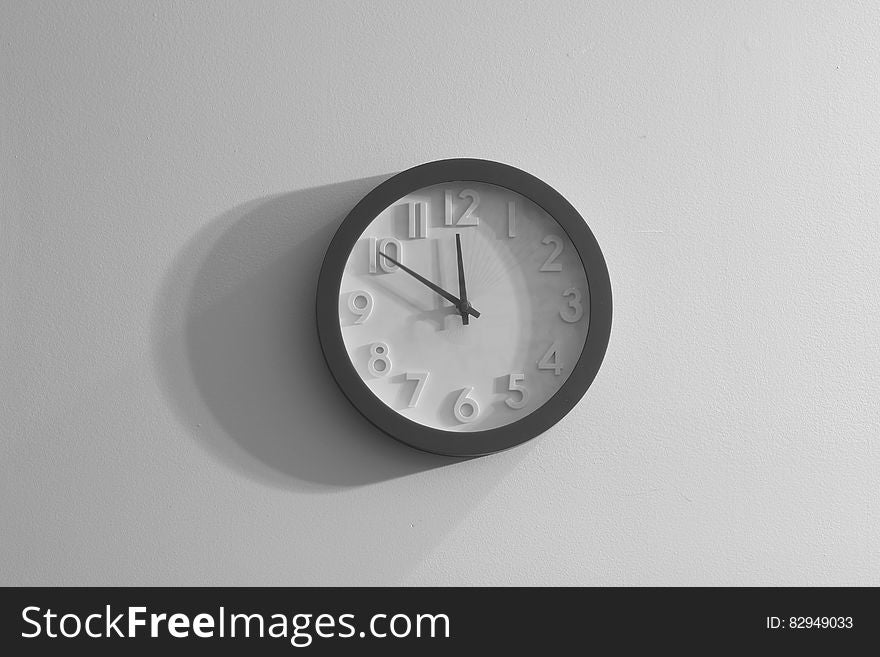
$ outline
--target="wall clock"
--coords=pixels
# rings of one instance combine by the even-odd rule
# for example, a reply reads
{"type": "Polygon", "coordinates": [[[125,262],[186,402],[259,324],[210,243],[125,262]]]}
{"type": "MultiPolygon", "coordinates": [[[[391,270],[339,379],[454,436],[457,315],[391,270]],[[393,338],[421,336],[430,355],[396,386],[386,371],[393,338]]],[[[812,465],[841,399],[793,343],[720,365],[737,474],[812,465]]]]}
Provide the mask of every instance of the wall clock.
{"type": "Polygon", "coordinates": [[[611,286],[604,258],[590,229],[574,207],[546,183],[514,167],[486,160],[452,159],[427,163],[397,174],[368,193],[346,217],[331,242],[319,276],[316,307],[319,338],[328,367],[345,395],[368,420],[392,437],[421,450],[453,456],[476,456],[506,449],[537,436],[563,418],[584,395],[600,367],[609,340],[612,312],[611,286]]]}

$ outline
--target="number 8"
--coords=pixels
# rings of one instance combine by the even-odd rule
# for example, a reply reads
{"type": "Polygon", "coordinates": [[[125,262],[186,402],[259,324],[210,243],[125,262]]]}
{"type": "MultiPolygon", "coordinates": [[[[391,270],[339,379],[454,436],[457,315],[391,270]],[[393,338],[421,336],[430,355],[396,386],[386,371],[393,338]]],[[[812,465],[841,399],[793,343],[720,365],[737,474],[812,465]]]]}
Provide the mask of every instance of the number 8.
{"type": "Polygon", "coordinates": [[[383,342],[376,342],[371,345],[370,351],[371,357],[368,362],[368,369],[371,375],[375,377],[382,377],[387,375],[391,372],[392,364],[389,355],[389,349],[387,344],[383,342]]]}

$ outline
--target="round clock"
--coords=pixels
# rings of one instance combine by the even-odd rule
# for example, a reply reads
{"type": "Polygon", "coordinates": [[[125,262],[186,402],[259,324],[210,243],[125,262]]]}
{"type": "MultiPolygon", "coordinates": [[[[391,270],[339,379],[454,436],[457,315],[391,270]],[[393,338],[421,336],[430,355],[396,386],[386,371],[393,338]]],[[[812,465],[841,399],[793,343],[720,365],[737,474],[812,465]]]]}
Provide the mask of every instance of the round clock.
{"type": "Polygon", "coordinates": [[[453,456],[482,455],[508,448],[537,436],[564,417],[584,395],[600,367],[609,340],[612,311],[611,286],[605,262],[596,240],[578,212],[558,192],[530,174],[504,164],[477,159],[452,159],[423,164],[393,176],[366,195],[344,220],[330,244],[320,273],[317,295],[318,334],[328,366],[345,395],[368,420],[394,438],[421,450],[453,456]]]}

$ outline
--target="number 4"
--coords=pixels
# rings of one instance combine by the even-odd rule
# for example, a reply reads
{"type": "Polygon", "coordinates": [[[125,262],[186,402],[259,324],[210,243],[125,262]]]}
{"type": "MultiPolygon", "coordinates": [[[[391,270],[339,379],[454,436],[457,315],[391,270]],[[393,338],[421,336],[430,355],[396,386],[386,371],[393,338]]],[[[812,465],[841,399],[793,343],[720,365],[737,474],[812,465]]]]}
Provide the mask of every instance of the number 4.
{"type": "Polygon", "coordinates": [[[543,370],[552,370],[557,377],[563,372],[563,366],[558,355],[559,347],[558,342],[554,341],[538,363],[538,369],[543,370]]]}

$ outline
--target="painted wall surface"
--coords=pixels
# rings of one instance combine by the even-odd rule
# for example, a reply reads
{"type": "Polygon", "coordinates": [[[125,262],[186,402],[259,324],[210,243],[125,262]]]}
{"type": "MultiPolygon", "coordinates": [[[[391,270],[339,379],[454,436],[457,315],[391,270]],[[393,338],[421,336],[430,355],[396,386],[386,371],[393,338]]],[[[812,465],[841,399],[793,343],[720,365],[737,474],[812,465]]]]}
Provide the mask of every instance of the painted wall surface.
{"type": "Polygon", "coordinates": [[[407,2],[3,2],[0,15],[0,584],[880,584],[880,5],[868,2],[407,2]],[[314,286],[324,249],[340,220],[362,194],[393,172],[444,157],[482,157],[524,168],[553,185],[583,213],[606,255],[615,295],[615,316],[607,360],[583,401],[562,423],[525,446],[487,458],[458,462],[417,453],[377,433],[346,402],[323,365],[313,321],[314,286]]]}

